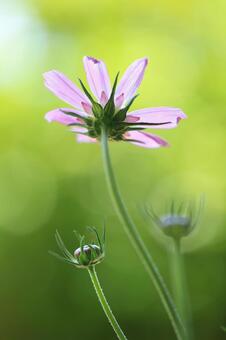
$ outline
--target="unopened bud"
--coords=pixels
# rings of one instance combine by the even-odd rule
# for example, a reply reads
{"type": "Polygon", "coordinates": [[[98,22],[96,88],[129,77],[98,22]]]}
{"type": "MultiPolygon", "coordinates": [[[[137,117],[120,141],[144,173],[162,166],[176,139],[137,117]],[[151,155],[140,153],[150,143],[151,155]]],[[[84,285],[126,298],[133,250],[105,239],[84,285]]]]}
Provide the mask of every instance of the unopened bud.
{"type": "Polygon", "coordinates": [[[168,214],[160,216],[156,215],[152,208],[147,210],[149,215],[157,226],[168,236],[174,238],[175,240],[179,240],[183,237],[187,236],[192,232],[198,221],[201,209],[203,206],[203,200],[200,200],[199,207],[194,211],[192,204],[186,204],[188,205],[183,204],[176,208],[173,201],[170,210],[168,214]]]}
{"type": "Polygon", "coordinates": [[[51,252],[51,254],[62,260],[66,262],[74,265],[79,268],[88,268],[89,266],[93,266],[99,263],[104,259],[105,253],[105,227],[104,229],[102,237],[100,237],[96,229],[92,227],[88,229],[95,234],[96,238],[97,244],[90,243],[84,245],[84,238],[86,237],[79,235],[76,231],[75,233],[80,243],[80,247],[75,250],[72,255],[65,246],[63,241],[60,236],[56,230],[56,239],[57,243],[62,255],[57,253],[51,252]]]}
{"type": "Polygon", "coordinates": [[[74,252],[74,256],[78,262],[80,266],[87,266],[96,264],[100,262],[103,258],[104,257],[103,252],[102,252],[100,247],[96,245],[92,244],[93,245],[85,245],[82,247],[77,248],[74,252]]]}
{"type": "Polygon", "coordinates": [[[187,235],[190,233],[192,224],[192,220],[187,216],[173,215],[165,215],[167,216],[163,216],[159,217],[159,225],[164,233],[168,236],[178,239],[187,235]]]}

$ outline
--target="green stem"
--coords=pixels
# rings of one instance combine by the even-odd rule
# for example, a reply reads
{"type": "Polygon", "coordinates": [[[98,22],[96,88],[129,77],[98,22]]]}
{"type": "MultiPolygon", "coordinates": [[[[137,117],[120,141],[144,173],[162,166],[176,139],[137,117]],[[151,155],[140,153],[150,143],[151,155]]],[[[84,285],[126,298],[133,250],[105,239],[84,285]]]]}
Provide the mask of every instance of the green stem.
{"type": "Polygon", "coordinates": [[[118,187],[114,174],[111,162],[108,145],[108,135],[106,129],[102,128],[101,142],[104,167],[105,172],[108,186],[115,208],[129,238],[149,274],[150,275],[155,287],[157,290],[176,334],[178,340],[185,339],[185,330],[183,326],[182,322],[177,312],[176,308],[164,282],[155,263],[147,249],[133,221],[130,216],[124,203],[120,193],[118,187]]]}
{"type": "Polygon", "coordinates": [[[90,267],[89,266],[88,271],[90,276],[97,295],[100,303],[108,319],[118,338],[118,339],[123,340],[127,339],[120,327],[116,319],[113,314],[109,305],[105,297],[96,273],[95,268],[94,266],[90,267]]]}
{"type": "Polygon", "coordinates": [[[180,240],[173,240],[173,250],[171,262],[171,269],[172,285],[175,301],[176,304],[181,315],[183,321],[186,326],[187,334],[187,339],[193,339],[193,334],[191,324],[191,314],[189,301],[188,297],[186,281],[185,268],[183,257],[180,250],[180,240]]]}

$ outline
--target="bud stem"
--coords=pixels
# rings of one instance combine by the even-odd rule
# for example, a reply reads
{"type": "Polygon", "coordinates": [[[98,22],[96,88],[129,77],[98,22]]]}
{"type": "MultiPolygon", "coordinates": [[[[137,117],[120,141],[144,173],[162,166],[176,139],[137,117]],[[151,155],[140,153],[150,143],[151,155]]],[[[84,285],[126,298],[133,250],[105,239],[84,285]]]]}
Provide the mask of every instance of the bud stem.
{"type": "Polygon", "coordinates": [[[173,251],[171,257],[171,271],[173,295],[174,295],[175,301],[184,323],[186,325],[187,335],[186,339],[191,340],[193,337],[191,326],[191,314],[190,307],[187,290],[185,268],[183,256],[180,249],[181,245],[180,243],[181,241],[177,239],[173,239],[173,251]]]}
{"type": "Polygon", "coordinates": [[[96,273],[95,266],[90,266],[92,267],[88,267],[88,271],[90,276],[97,295],[100,303],[108,319],[118,338],[118,339],[123,340],[127,339],[120,327],[116,319],[113,314],[109,305],[106,299],[102,289],[96,273]]]}
{"type": "Polygon", "coordinates": [[[114,174],[111,162],[108,144],[108,134],[105,128],[103,126],[101,137],[102,153],[105,173],[107,182],[111,197],[115,207],[115,209],[122,223],[129,238],[151,278],[163,304],[170,320],[178,340],[185,339],[185,330],[179,315],[177,311],[174,303],[172,299],[161,275],[153,259],[147,249],[133,221],[130,216],[124,203],[120,193],[118,187],[114,174]]]}

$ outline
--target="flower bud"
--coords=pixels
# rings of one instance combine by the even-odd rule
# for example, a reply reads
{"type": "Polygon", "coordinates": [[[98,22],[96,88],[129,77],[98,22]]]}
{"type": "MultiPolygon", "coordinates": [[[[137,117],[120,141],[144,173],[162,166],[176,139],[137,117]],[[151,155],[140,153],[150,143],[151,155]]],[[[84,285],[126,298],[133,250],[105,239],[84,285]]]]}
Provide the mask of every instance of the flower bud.
{"type": "Polygon", "coordinates": [[[183,237],[187,236],[192,232],[198,221],[203,202],[204,201],[200,200],[199,206],[195,213],[192,204],[182,204],[176,208],[172,201],[171,207],[169,213],[161,216],[157,216],[153,210],[154,209],[149,209],[147,212],[152,219],[155,224],[162,230],[164,234],[176,240],[180,240],[183,237]]]}
{"type": "Polygon", "coordinates": [[[78,262],[80,266],[87,266],[94,265],[100,262],[103,258],[103,254],[100,247],[94,244],[90,245],[85,245],[82,247],[77,248],[74,252],[74,256],[78,262]]]}
{"type": "Polygon", "coordinates": [[[178,239],[187,235],[190,233],[192,224],[192,220],[187,216],[177,215],[165,215],[167,216],[163,216],[159,217],[159,224],[163,232],[168,236],[178,239]]]}
{"type": "Polygon", "coordinates": [[[89,228],[90,231],[95,234],[96,238],[98,244],[91,243],[84,245],[84,238],[86,237],[79,235],[76,231],[76,235],[79,241],[80,245],[74,252],[74,254],[70,253],[65,246],[58,232],[56,230],[56,239],[58,246],[61,251],[62,255],[56,254],[58,253],[51,252],[51,254],[60,259],[66,262],[74,265],[79,268],[88,268],[89,266],[93,266],[99,263],[104,259],[105,253],[105,228],[101,238],[95,228],[89,228]]]}

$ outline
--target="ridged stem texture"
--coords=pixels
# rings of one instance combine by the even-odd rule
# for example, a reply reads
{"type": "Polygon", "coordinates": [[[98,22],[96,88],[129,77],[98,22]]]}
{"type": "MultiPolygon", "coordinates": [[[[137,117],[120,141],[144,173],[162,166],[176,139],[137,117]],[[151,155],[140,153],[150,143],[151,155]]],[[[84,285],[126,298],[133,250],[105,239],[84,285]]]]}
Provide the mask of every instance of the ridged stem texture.
{"type": "Polygon", "coordinates": [[[95,266],[92,266],[88,268],[88,271],[95,290],[99,301],[103,309],[105,314],[113,329],[118,338],[118,339],[123,340],[127,339],[120,327],[108,303],[106,299],[99,281],[98,278],[95,268],[95,266]]]}
{"type": "Polygon", "coordinates": [[[120,193],[116,180],[111,162],[108,143],[108,135],[107,131],[103,126],[101,137],[102,154],[105,173],[108,187],[114,206],[119,218],[120,219],[129,238],[137,253],[150,276],[153,283],[159,295],[165,309],[170,320],[178,340],[182,340],[186,339],[185,329],[183,325],[174,303],[169,292],[159,271],[151,255],[145,245],[142,239],[136,226],[131,218],[120,193]]]}

